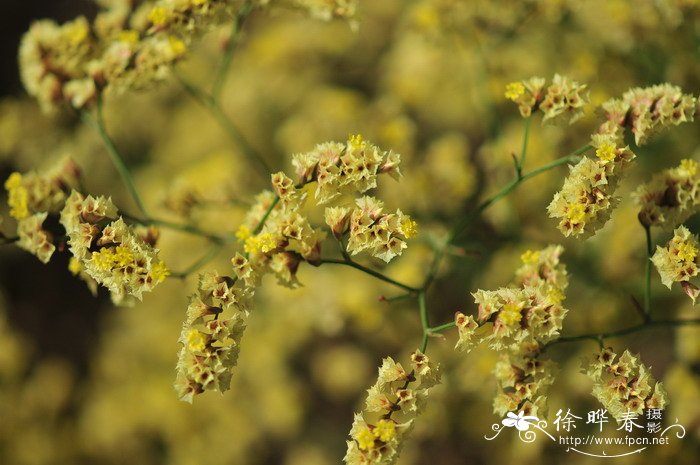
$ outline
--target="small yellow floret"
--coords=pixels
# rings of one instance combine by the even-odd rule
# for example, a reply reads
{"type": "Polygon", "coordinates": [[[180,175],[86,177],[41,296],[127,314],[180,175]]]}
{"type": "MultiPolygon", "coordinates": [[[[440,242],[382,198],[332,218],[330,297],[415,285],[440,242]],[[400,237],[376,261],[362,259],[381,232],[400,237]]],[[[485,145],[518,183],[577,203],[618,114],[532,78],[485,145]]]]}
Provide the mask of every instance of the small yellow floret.
{"type": "Polygon", "coordinates": [[[118,267],[124,267],[133,263],[134,261],[134,255],[131,249],[122,245],[118,245],[115,249],[113,257],[113,266],[118,267]]]}
{"type": "Polygon", "coordinates": [[[565,296],[563,292],[560,288],[556,287],[552,287],[547,291],[546,298],[550,304],[554,305],[558,305],[564,300],[565,296]]]}
{"type": "Polygon", "coordinates": [[[679,259],[685,261],[690,262],[694,261],[698,254],[698,249],[692,244],[687,242],[683,242],[677,245],[677,255],[679,259]]]}
{"type": "Polygon", "coordinates": [[[103,270],[111,270],[113,266],[114,262],[114,249],[110,248],[104,248],[98,251],[93,251],[91,257],[91,261],[96,268],[103,270]]]}
{"type": "Polygon", "coordinates": [[[11,208],[9,214],[14,218],[20,220],[29,216],[28,203],[28,190],[22,185],[23,178],[21,174],[16,171],[9,176],[4,185],[5,189],[8,191],[8,206],[11,208]]]}
{"type": "Polygon", "coordinates": [[[88,37],[89,31],[88,25],[85,22],[79,21],[74,23],[67,27],[67,35],[68,39],[72,45],[79,45],[88,37]]]}
{"type": "Polygon", "coordinates": [[[583,222],[585,218],[586,214],[585,210],[585,206],[581,204],[570,204],[566,212],[566,216],[569,221],[574,224],[579,224],[583,222]]]}
{"type": "Polygon", "coordinates": [[[363,137],[360,133],[356,135],[350,135],[349,138],[349,142],[351,147],[356,150],[362,149],[365,145],[365,142],[363,137]]]}
{"type": "Polygon", "coordinates": [[[152,24],[156,26],[160,26],[165,25],[169,18],[169,13],[164,7],[158,6],[154,6],[151,10],[148,15],[148,19],[152,24]]]}
{"type": "Polygon", "coordinates": [[[360,449],[365,450],[373,449],[375,446],[375,437],[371,430],[367,427],[362,428],[357,434],[356,439],[358,443],[360,449]]]}
{"type": "Polygon", "coordinates": [[[498,317],[500,321],[504,324],[508,326],[512,326],[520,322],[522,316],[521,312],[522,304],[512,302],[508,302],[510,303],[505,304],[499,313],[498,317]]]}
{"type": "Polygon", "coordinates": [[[168,39],[171,50],[174,55],[177,56],[183,55],[187,50],[186,44],[180,38],[173,36],[169,36],[168,39]]]}
{"type": "Polygon", "coordinates": [[[511,101],[515,101],[525,93],[525,86],[520,82],[512,82],[506,85],[505,97],[511,101]]]}
{"type": "Polygon", "coordinates": [[[698,164],[696,161],[689,159],[683,159],[680,164],[681,168],[687,172],[691,176],[695,176],[697,172],[698,164]]]}
{"type": "Polygon", "coordinates": [[[191,329],[187,335],[187,343],[188,349],[192,352],[199,352],[203,351],[206,347],[206,339],[205,335],[201,332],[195,329],[191,329]]]}
{"type": "Polygon", "coordinates": [[[73,256],[72,258],[71,256],[68,266],[68,270],[74,275],[78,275],[83,268],[81,263],[80,260],[73,256]]]}
{"type": "Polygon", "coordinates": [[[137,43],[139,39],[139,32],[135,30],[124,30],[120,31],[117,37],[119,41],[127,43],[132,45],[137,43]]]}
{"type": "Polygon", "coordinates": [[[171,273],[163,262],[159,262],[153,265],[152,269],[150,273],[151,278],[156,282],[159,283],[165,280],[171,273]]]}
{"type": "Polygon", "coordinates": [[[603,143],[597,148],[595,153],[598,158],[604,161],[610,162],[614,160],[617,154],[617,149],[614,144],[607,143],[603,143]]]}
{"type": "Polygon", "coordinates": [[[410,217],[406,216],[401,222],[401,230],[406,238],[409,239],[417,234],[418,227],[418,223],[410,217]]]}
{"type": "Polygon", "coordinates": [[[373,432],[374,436],[383,442],[388,442],[393,439],[396,435],[395,423],[391,420],[387,420],[381,419],[376,425],[373,432]]]}
{"type": "Polygon", "coordinates": [[[244,241],[249,238],[252,234],[250,229],[249,227],[245,225],[241,225],[238,229],[235,234],[236,238],[240,241],[244,241]]]}
{"type": "Polygon", "coordinates": [[[540,252],[538,251],[526,250],[521,256],[521,261],[525,264],[536,264],[539,262],[540,256],[540,252]]]}

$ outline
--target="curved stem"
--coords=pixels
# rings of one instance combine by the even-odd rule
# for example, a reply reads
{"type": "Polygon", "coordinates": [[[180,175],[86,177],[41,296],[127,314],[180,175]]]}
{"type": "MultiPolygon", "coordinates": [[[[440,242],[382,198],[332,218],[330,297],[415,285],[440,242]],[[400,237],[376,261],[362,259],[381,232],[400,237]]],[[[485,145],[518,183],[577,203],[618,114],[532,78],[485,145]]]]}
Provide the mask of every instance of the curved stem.
{"type": "Polygon", "coordinates": [[[383,281],[410,292],[415,293],[420,292],[420,289],[407,285],[392,279],[376,271],[366,267],[352,260],[328,259],[321,259],[319,264],[336,264],[348,266],[356,269],[383,281]]]}
{"type": "Polygon", "coordinates": [[[218,101],[231,65],[234,52],[240,40],[242,27],[245,21],[254,9],[253,1],[246,1],[240,8],[233,21],[228,41],[214,79],[211,94],[212,98],[218,101]]]}
{"type": "Polygon", "coordinates": [[[544,345],[543,350],[554,345],[585,340],[593,340],[597,342],[606,339],[620,337],[652,328],[670,326],[672,327],[688,325],[700,325],[700,319],[687,319],[683,320],[651,320],[632,326],[611,332],[586,334],[573,336],[564,336],[559,338],[544,345]]]}
{"type": "Polygon", "coordinates": [[[93,119],[87,112],[80,112],[81,119],[87,124],[95,129],[104,143],[111,160],[118,172],[122,180],[134,201],[139,209],[144,215],[148,216],[145,206],[136,188],[135,183],[128,169],[107,132],[104,124],[102,99],[98,97],[96,107],[96,115],[93,119]]]}
{"type": "Polygon", "coordinates": [[[429,333],[429,319],[428,315],[426,298],[426,294],[425,290],[421,290],[418,295],[419,311],[422,329],[422,333],[421,352],[425,353],[426,352],[429,333]]]}
{"type": "Polygon", "coordinates": [[[212,260],[219,254],[223,247],[223,244],[219,243],[215,243],[210,249],[207,253],[194,263],[181,272],[172,272],[170,276],[175,278],[179,278],[184,279],[192,273],[196,271],[208,263],[212,260]]]}
{"type": "Polygon", "coordinates": [[[154,218],[140,218],[121,211],[119,212],[124,218],[144,226],[159,226],[168,229],[179,231],[193,235],[202,237],[211,241],[211,242],[223,244],[235,240],[235,237],[231,235],[227,236],[221,236],[211,233],[205,231],[192,225],[172,222],[154,218]]]}
{"type": "Polygon", "coordinates": [[[226,114],[216,99],[211,95],[207,93],[185,80],[179,73],[175,72],[177,78],[187,93],[211,113],[233,142],[241,148],[246,156],[254,166],[260,176],[263,180],[267,181],[272,171],[268,164],[264,159],[252,146],[245,138],[236,126],[226,114]]]}
{"type": "Polygon", "coordinates": [[[651,317],[651,257],[653,253],[653,247],[650,226],[644,225],[646,240],[646,251],[645,274],[644,308],[645,321],[649,321],[651,317]]]}
{"type": "Polygon", "coordinates": [[[482,202],[477,208],[466,215],[457,223],[449,235],[444,245],[435,254],[423,284],[422,289],[427,289],[434,279],[438,268],[448,246],[452,245],[455,239],[460,236],[475,217],[506,196],[523,182],[540,174],[565,164],[577,161],[579,156],[593,147],[587,144],[565,156],[557,159],[552,162],[541,166],[523,175],[518,175],[510,182],[499,191],[491,197],[482,202]]]}

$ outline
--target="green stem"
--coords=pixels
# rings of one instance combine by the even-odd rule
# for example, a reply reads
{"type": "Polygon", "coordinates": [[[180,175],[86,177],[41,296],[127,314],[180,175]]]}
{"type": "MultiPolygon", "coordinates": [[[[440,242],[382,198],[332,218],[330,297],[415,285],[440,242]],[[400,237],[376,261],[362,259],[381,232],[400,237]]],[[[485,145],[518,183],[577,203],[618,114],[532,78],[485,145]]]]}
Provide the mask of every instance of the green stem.
{"type": "Polygon", "coordinates": [[[688,325],[700,325],[700,319],[688,319],[684,320],[650,320],[633,326],[610,332],[604,333],[600,333],[586,334],[574,336],[564,336],[545,345],[543,349],[559,344],[579,341],[584,340],[593,340],[597,342],[606,339],[619,337],[635,333],[641,331],[653,328],[670,326],[672,327],[688,325]]]}
{"type": "Polygon", "coordinates": [[[650,226],[644,225],[646,240],[646,255],[645,278],[644,305],[645,320],[649,321],[651,318],[651,257],[653,253],[653,247],[650,226]]]}
{"type": "Polygon", "coordinates": [[[366,267],[352,260],[341,259],[321,259],[320,264],[336,264],[348,266],[356,269],[383,281],[410,292],[415,293],[420,292],[420,289],[407,285],[392,279],[376,271],[366,267]]]}
{"type": "Polygon", "coordinates": [[[133,179],[129,171],[111,139],[108,134],[104,125],[102,99],[98,98],[95,118],[93,118],[86,112],[81,112],[81,117],[84,122],[95,129],[101,138],[106,148],[112,162],[140,211],[148,217],[148,214],[144,204],[137,190],[133,179]]]}
{"type": "Polygon", "coordinates": [[[460,236],[475,217],[506,196],[515,189],[518,185],[527,180],[540,174],[565,164],[577,161],[579,156],[593,147],[589,145],[585,145],[567,155],[547,164],[541,166],[523,175],[517,176],[497,193],[483,202],[474,210],[465,215],[455,226],[452,230],[443,246],[438,249],[434,256],[423,284],[422,289],[427,289],[431,284],[435,277],[437,270],[448,247],[460,236]]]}
{"type": "Polygon", "coordinates": [[[268,164],[264,159],[252,146],[245,138],[228,116],[225,113],[216,99],[211,95],[192,85],[176,72],[175,74],[181,84],[187,93],[211,113],[233,142],[240,147],[245,155],[255,167],[258,173],[263,180],[267,181],[272,171],[268,164]]]}
{"type": "Polygon", "coordinates": [[[427,308],[426,298],[426,294],[425,290],[421,290],[418,295],[419,311],[422,329],[422,333],[421,352],[425,353],[427,346],[428,339],[429,333],[429,320],[427,308]]]}
{"type": "Polygon", "coordinates": [[[123,217],[136,223],[146,226],[159,226],[168,229],[179,231],[193,235],[202,237],[209,240],[214,243],[223,244],[235,240],[234,236],[221,236],[201,230],[195,226],[188,224],[175,223],[170,221],[152,218],[140,218],[123,212],[119,212],[123,217]]]}
{"type": "Polygon", "coordinates": [[[253,232],[253,234],[257,234],[261,231],[265,224],[268,218],[272,211],[278,203],[280,199],[277,195],[257,225],[253,232]]]}
{"type": "Polygon", "coordinates": [[[454,321],[453,321],[446,323],[433,327],[428,328],[428,332],[433,333],[441,332],[448,329],[455,327],[456,327],[456,325],[454,321]]]}
{"type": "Polygon", "coordinates": [[[212,98],[218,101],[231,65],[234,52],[240,40],[242,27],[245,21],[255,8],[252,1],[246,1],[241,7],[236,15],[232,24],[230,35],[220,63],[216,72],[211,93],[212,98]]]}
{"type": "Polygon", "coordinates": [[[194,263],[181,272],[172,272],[171,277],[184,279],[192,273],[196,271],[211,261],[219,254],[223,247],[223,244],[219,243],[215,243],[210,249],[207,253],[194,263]]]}
{"type": "Polygon", "coordinates": [[[521,152],[520,158],[518,164],[518,177],[522,177],[522,172],[526,158],[527,146],[528,146],[529,132],[532,117],[526,117],[524,124],[524,131],[521,152]]]}

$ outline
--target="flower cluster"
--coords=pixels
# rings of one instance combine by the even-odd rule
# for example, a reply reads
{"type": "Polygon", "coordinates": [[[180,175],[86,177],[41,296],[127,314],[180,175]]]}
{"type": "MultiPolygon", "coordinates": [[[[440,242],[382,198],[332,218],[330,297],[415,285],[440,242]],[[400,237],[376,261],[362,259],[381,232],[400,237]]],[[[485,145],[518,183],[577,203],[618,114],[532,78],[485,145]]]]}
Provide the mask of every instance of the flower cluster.
{"type": "Polygon", "coordinates": [[[357,9],[358,0],[260,0],[260,3],[265,4],[270,3],[274,5],[279,5],[307,11],[311,17],[322,20],[329,20],[333,18],[339,18],[354,19],[357,9]]]}
{"type": "Polygon", "coordinates": [[[553,373],[557,364],[543,357],[542,348],[545,344],[559,337],[563,320],[567,311],[562,305],[568,285],[568,275],[565,266],[558,260],[564,249],[560,246],[550,246],[538,251],[529,250],[521,255],[522,264],[516,271],[512,286],[492,291],[479,290],[472,295],[479,306],[477,318],[456,312],[455,323],[459,333],[456,349],[468,352],[480,342],[487,342],[491,348],[501,352],[501,357],[493,372],[498,383],[498,390],[493,402],[494,412],[500,415],[513,411],[523,411],[529,415],[535,415],[546,408],[546,392],[553,380],[553,373]]]}
{"type": "Polygon", "coordinates": [[[418,350],[411,355],[411,372],[407,372],[401,365],[389,357],[385,358],[378,372],[377,382],[367,390],[368,394],[365,404],[365,411],[375,416],[379,415],[377,420],[370,422],[363,413],[355,414],[350,434],[351,440],[347,441],[347,451],[343,461],[349,465],[372,464],[394,464],[398,458],[404,438],[412,428],[415,418],[422,413],[425,407],[425,401],[431,388],[440,382],[439,366],[430,362],[427,356],[418,350]]]}
{"type": "MultiPolygon", "coordinates": [[[[269,2],[255,2],[239,0],[157,0],[153,2],[119,0],[101,3],[103,8],[92,23],[82,16],[62,25],[50,20],[36,21],[22,39],[19,55],[22,80],[29,94],[37,98],[43,110],[49,113],[65,103],[79,109],[92,105],[103,90],[120,91],[147,86],[168,76],[172,65],[185,56],[190,42],[200,34],[232,19],[240,12],[269,2]]],[[[294,0],[289,6],[306,9],[314,16],[322,18],[341,17],[351,18],[355,13],[355,0],[336,0],[332,2],[305,0],[294,0]]],[[[280,5],[288,3],[281,0],[280,5]]]]}
{"type": "Polygon", "coordinates": [[[570,168],[570,172],[565,180],[561,190],[555,194],[547,209],[550,217],[559,220],[558,228],[565,236],[590,237],[609,220],[613,209],[618,205],[619,199],[615,194],[623,173],[635,156],[628,146],[620,147],[611,137],[593,136],[596,158],[583,157],[577,164],[570,168]]]}
{"type": "Polygon", "coordinates": [[[545,89],[546,79],[538,77],[533,77],[527,80],[511,83],[506,86],[505,97],[517,104],[522,117],[529,117],[533,111],[540,110],[543,114],[543,123],[557,123],[567,120],[570,125],[583,116],[583,107],[588,101],[587,86],[555,73],[551,84],[545,89]]]}
{"type": "Polygon", "coordinates": [[[607,119],[599,129],[598,133],[608,135],[620,142],[623,140],[625,127],[634,134],[636,146],[644,145],[650,136],[671,125],[678,125],[684,122],[693,121],[694,117],[697,112],[697,99],[692,95],[683,93],[679,88],[666,83],[644,88],[633,88],[623,94],[622,98],[608,100],[601,105],[607,119]]]}
{"type": "Polygon", "coordinates": [[[329,142],[318,145],[314,150],[306,153],[294,155],[292,162],[297,174],[304,183],[314,181],[318,184],[315,193],[315,198],[318,204],[325,204],[344,194],[363,193],[377,186],[377,174],[386,173],[395,178],[400,176],[399,166],[401,156],[391,151],[384,151],[363,139],[361,135],[351,136],[345,143],[329,142]]]}
{"type": "MultiPolygon", "coordinates": [[[[275,274],[280,284],[292,287],[298,286],[296,272],[300,263],[305,261],[315,265],[319,263],[322,243],[326,236],[324,231],[312,226],[307,218],[299,212],[306,198],[292,186],[285,187],[289,190],[280,203],[271,191],[265,191],[258,195],[255,203],[248,212],[243,224],[239,228],[236,234],[239,240],[243,243],[244,251],[257,266],[275,274]]],[[[280,175],[276,173],[273,177],[273,187],[279,191],[279,181],[280,175]]]]}
{"type": "Polygon", "coordinates": [[[647,226],[659,226],[665,229],[669,230],[684,222],[700,209],[700,171],[696,160],[683,159],[678,167],[667,169],[654,175],[650,181],[638,187],[633,194],[633,198],[640,207],[639,218],[642,223],[647,226]]]}
{"type": "Polygon", "coordinates": [[[611,348],[605,348],[590,360],[584,371],[594,382],[592,393],[616,420],[620,421],[623,416],[629,412],[641,414],[645,408],[650,409],[664,409],[668,402],[668,398],[662,383],[655,381],[651,375],[649,369],[641,363],[638,356],[634,356],[627,350],[618,358],[611,348]]]}
{"type": "Polygon", "coordinates": [[[214,390],[222,393],[229,389],[232,370],[237,363],[242,338],[251,306],[254,293],[260,274],[243,256],[238,255],[233,259],[235,277],[221,276],[215,272],[207,273],[200,276],[197,292],[190,299],[179,340],[182,345],[178,359],[175,387],[181,400],[192,403],[194,396],[208,390],[214,390]]]}
{"type": "Polygon", "coordinates": [[[5,182],[4,186],[8,194],[8,205],[10,209],[10,215],[17,220],[17,233],[19,238],[17,245],[35,255],[44,263],[48,263],[56,248],[53,237],[61,233],[48,223],[54,223],[58,213],[62,208],[71,189],[77,187],[79,183],[79,170],[75,163],[69,158],[65,158],[42,172],[30,172],[23,174],[16,172],[12,173],[5,182]]]}
{"type": "Polygon", "coordinates": [[[568,281],[566,267],[560,263],[559,258],[563,250],[562,246],[550,246],[540,251],[527,251],[522,257],[523,264],[516,272],[516,278],[513,287],[506,287],[493,291],[478,290],[472,294],[478,307],[477,319],[457,311],[455,318],[455,322],[459,332],[459,339],[456,348],[468,351],[476,344],[485,340],[495,350],[505,350],[517,351],[524,344],[544,344],[558,337],[567,311],[562,305],[568,281]],[[488,323],[492,324],[491,331],[477,330],[488,323]]]}
{"type": "Polygon", "coordinates": [[[509,412],[517,411],[529,415],[537,416],[545,411],[547,390],[554,380],[555,362],[541,358],[538,346],[524,344],[519,352],[510,352],[502,354],[494,369],[494,374],[497,381],[498,389],[493,401],[493,409],[496,414],[504,416],[509,412]]]}
{"type": "Polygon", "coordinates": [[[349,231],[347,251],[354,255],[367,250],[373,256],[388,262],[396,256],[400,255],[407,245],[404,240],[413,237],[417,231],[417,223],[399,209],[394,213],[383,213],[384,203],[370,195],[356,199],[356,207],[353,209],[341,207],[330,207],[326,209],[325,216],[326,222],[335,236],[340,239],[349,231]]]}
{"type": "Polygon", "coordinates": [[[689,279],[698,275],[700,262],[700,243],[697,235],[693,234],[684,226],[680,226],[674,232],[674,236],[664,247],[658,246],[655,253],[651,259],[660,275],[663,284],[670,288],[674,282],[680,282],[685,292],[695,301],[700,292],[696,286],[690,283],[689,279]]]}
{"type": "Polygon", "coordinates": [[[73,265],[75,270],[84,272],[98,283],[108,288],[114,303],[118,305],[132,305],[135,299],[141,300],[143,292],[150,292],[170,274],[164,263],[158,258],[158,250],[154,248],[155,237],[147,232],[143,238],[117,214],[117,209],[109,198],[86,196],[74,190],[66,201],[62,211],[60,221],[68,238],[68,244],[77,264],[73,265]]]}

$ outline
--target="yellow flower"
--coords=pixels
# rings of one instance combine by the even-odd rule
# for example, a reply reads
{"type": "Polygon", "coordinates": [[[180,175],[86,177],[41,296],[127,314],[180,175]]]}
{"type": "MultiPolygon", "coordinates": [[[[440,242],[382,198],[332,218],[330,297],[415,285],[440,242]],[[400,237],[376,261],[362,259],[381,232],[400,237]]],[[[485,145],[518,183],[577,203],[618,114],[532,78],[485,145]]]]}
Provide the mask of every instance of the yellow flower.
{"type": "Polygon", "coordinates": [[[521,313],[522,305],[521,303],[510,302],[505,304],[499,313],[498,317],[500,321],[504,324],[508,326],[512,326],[520,322],[522,315],[521,313]]]}
{"type": "Polygon", "coordinates": [[[536,264],[539,262],[540,256],[540,252],[538,251],[526,250],[521,256],[521,261],[525,264],[536,264]]]}
{"type": "Polygon", "coordinates": [[[617,154],[617,150],[615,145],[608,143],[602,143],[596,150],[596,156],[600,159],[604,161],[609,162],[614,161],[617,154]]]}
{"type": "Polygon", "coordinates": [[[153,280],[159,283],[165,280],[171,273],[163,262],[157,262],[152,268],[150,275],[153,280]]]}
{"type": "Polygon", "coordinates": [[[349,138],[349,142],[351,147],[356,150],[362,149],[365,145],[365,142],[363,137],[360,133],[356,135],[350,135],[349,138]]]}
{"type": "Polygon", "coordinates": [[[585,218],[586,214],[585,210],[585,206],[581,204],[570,204],[568,209],[566,213],[566,216],[569,221],[574,224],[579,224],[583,222],[585,218]]]}
{"type": "Polygon", "coordinates": [[[373,432],[374,436],[379,439],[385,443],[393,439],[396,435],[395,423],[391,420],[387,420],[381,419],[377,424],[373,432]]]}
{"type": "Polygon", "coordinates": [[[148,15],[148,19],[153,25],[158,26],[162,26],[168,21],[169,17],[169,13],[164,7],[158,6],[154,6],[151,10],[148,15]]]}
{"type": "Polygon", "coordinates": [[[17,172],[13,172],[8,178],[5,183],[4,186],[8,193],[8,205],[10,208],[10,215],[14,218],[20,220],[29,216],[28,201],[28,190],[22,185],[23,178],[21,174],[17,172]]]}
{"type": "Polygon", "coordinates": [[[132,45],[137,43],[139,39],[139,32],[135,30],[124,30],[120,31],[117,37],[119,41],[127,43],[132,45]]]}
{"type": "Polygon", "coordinates": [[[417,222],[408,216],[405,216],[401,222],[401,230],[404,236],[408,239],[415,236],[417,233],[418,226],[417,222]]]}
{"type": "Polygon", "coordinates": [[[77,20],[70,24],[66,26],[66,32],[69,40],[72,45],[78,45],[82,43],[88,36],[89,32],[89,28],[86,22],[77,20]]]}
{"type": "Polygon", "coordinates": [[[358,443],[360,449],[366,450],[375,448],[375,436],[369,428],[365,426],[365,427],[360,430],[357,434],[356,439],[358,443]]]}
{"type": "Polygon", "coordinates": [[[68,270],[74,275],[78,275],[83,268],[81,263],[75,256],[71,257],[68,266],[68,270]]]}
{"type": "Polygon", "coordinates": [[[688,242],[681,242],[677,247],[677,255],[679,259],[685,261],[689,262],[693,262],[698,254],[698,249],[692,244],[688,242]]]}
{"type": "Polygon", "coordinates": [[[132,251],[127,247],[122,245],[118,245],[115,250],[113,257],[113,266],[120,267],[124,267],[133,263],[134,261],[134,255],[132,251]]]}
{"type": "Polygon", "coordinates": [[[191,329],[187,334],[187,343],[188,349],[192,352],[199,352],[203,351],[206,347],[206,339],[205,334],[195,329],[191,329]]]}
{"type": "Polygon", "coordinates": [[[687,171],[690,176],[695,176],[697,172],[698,164],[696,161],[689,159],[682,159],[680,165],[683,170],[687,171]]]}
{"type": "Polygon", "coordinates": [[[252,233],[249,227],[245,225],[241,225],[238,229],[235,234],[236,238],[240,241],[244,241],[250,237],[252,233]]]}
{"type": "Polygon", "coordinates": [[[554,305],[558,305],[564,300],[565,296],[563,292],[560,288],[556,287],[552,287],[547,291],[546,298],[550,304],[554,305]]]}
{"type": "Polygon", "coordinates": [[[114,249],[110,248],[104,248],[98,251],[93,251],[91,257],[91,261],[96,268],[103,270],[111,270],[113,266],[114,262],[114,249]]]}
{"type": "Polygon", "coordinates": [[[168,41],[172,52],[175,56],[179,56],[184,54],[187,50],[187,46],[182,40],[175,36],[169,36],[168,41]]]}
{"type": "Polygon", "coordinates": [[[512,82],[506,85],[505,97],[510,100],[515,101],[525,93],[525,86],[520,82],[512,82]]]}

